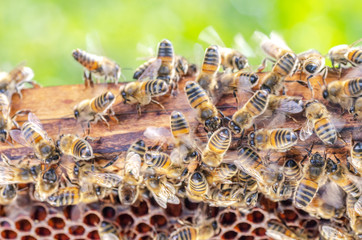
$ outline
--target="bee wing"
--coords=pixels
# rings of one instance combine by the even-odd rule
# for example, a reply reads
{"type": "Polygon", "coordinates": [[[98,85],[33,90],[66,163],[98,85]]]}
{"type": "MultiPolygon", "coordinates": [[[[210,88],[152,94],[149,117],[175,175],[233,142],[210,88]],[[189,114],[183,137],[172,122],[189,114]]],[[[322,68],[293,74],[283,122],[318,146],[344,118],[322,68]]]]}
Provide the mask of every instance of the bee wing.
{"type": "Polygon", "coordinates": [[[168,202],[172,204],[177,204],[175,205],[180,204],[180,200],[176,195],[172,195],[168,197],[167,202],[168,202]]]}
{"type": "Polygon", "coordinates": [[[18,143],[24,146],[29,147],[29,145],[25,140],[22,134],[21,130],[15,129],[13,130],[11,130],[10,133],[11,138],[18,143]]]}
{"type": "Polygon", "coordinates": [[[217,45],[221,47],[225,47],[225,45],[224,43],[217,32],[212,26],[209,26],[207,27],[201,31],[198,38],[208,44],[213,45],[217,45]]]}
{"type": "Polygon", "coordinates": [[[125,168],[124,166],[125,173],[129,173],[133,175],[137,180],[140,174],[141,163],[141,159],[140,155],[132,152],[131,152],[127,155],[126,159],[125,168]]]}
{"type": "Polygon", "coordinates": [[[354,210],[360,215],[362,215],[362,196],[360,196],[358,200],[355,204],[354,206],[354,210]]]}
{"type": "Polygon", "coordinates": [[[31,112],[28,114],[28,121],[32,123],[41,129],[43,129],[43,127],[40,121],[36,116],[36,115],[31,112]]]}
{"type": "Polygon", "coordinates": [[[277,109],[279,111],[291,114],[294,114],[302,112],[304,108],[304,104],[302,99],[301,96],[299,100],[298,100],[299,99],[296,97],[291,98],[285,98],[280,100],[279,105],[277,109]]]}
{"type": "MultiPolygon", "coordinates": [[[[107,174],[113,175],[111,176],[118,180],[117,181],[119,184],[123,179],[124,178],[116,174],[110,173],[95,172],[89,171],[85,171],[84,174],[85,176],[89,176],[89,177],[94,178],[99,182],[103,182],[109,175],[107,174]]],[[[108,185],[103,187],[107,187],[109,188],[116,187],[109,183],[108,185]]]]}
{"type": "Polygon", "coordinates": [[[193,53],[194,53],[193,57],[192,62],[194,62],[198,67],[202,65],[203,61],[203,56],[204,58],[205,51],[201,44],[197,43],[195,43],[193,49],[193,53]]]}
{"type": "Polygon", "coordinates": [[[141,59],[142,60],[148,59],[155,56],[156,55],[156,51],[155,50],[157,47],[157,42],[156,38],[152,35],[147,35],[143,42],[139,42],[137,43],[136,48],[138,53],[142,56],[141,59]]]}
{"type": "Polygon", "coordinates": [[[157,72],[160,67],[162,62],[161,59],[155,59],[144,71],[140,77],[139,76],[138,81],[142,82],[145,81],[155,79],[157,75],[157,72]]]}
{"type": "Polygon", "coordinates": [[[6,164],[1,164],[0,167],[0,185],[3,184],[9,184],[16,183],[18,182],[14,181],[16,174],[16,172],[11,167],[4,165],[6,164]]]}
{"type": "Polygon", "coordinates": [[[105,55],[105,53],[101,43],[100,37],[98,32],[97,31],[93,31],[88,33],[87,33],[85,38],[86,46],[86,51],[93,54],[101,55],[105,55]]]}
{"type": "Polygon", "coordinates": [[[254,52],[241,33],[238,33],[234,38],[235,46],[234,44],[233,48],[238,50],[242,53],[247,57],[254,57],[255,55],[255,53],[254,52]]]}
{"type": "Polygon", "coordinates": [[[345,205],[344,198],[345,195],[343,190],[335,183],[331,181],[328,181],[327,183],[322,186],[321,187],[319,191],[321,193],[321,197],[325,203],[334,207],[338,209],[344,206],[345,205]]]}
{"type": "Polygon", "coordinates": [[[153,140],[157,140],[160,142],[166,142],[168,138],[169,139],[173,137],[172,136],[170,130],[163,127],[147,127],[144,133],[144,136],[149,139],[153,140]]]}
{"type": "Polygon", "coordinates": [[[292,51],[291,50],[283,38],[280,34],[274,31],[273,30],[270,34],[270,39],[277,44],[282,48],[288,50],[292,51]]]}
{"type": "Polygon", "coordinates": [[[307,121],[303,127],[301,129],[299,135],[300,140],[303,141],[307,140],[313,133],[313,125],[311,121],[307,120],[307,121]]]}

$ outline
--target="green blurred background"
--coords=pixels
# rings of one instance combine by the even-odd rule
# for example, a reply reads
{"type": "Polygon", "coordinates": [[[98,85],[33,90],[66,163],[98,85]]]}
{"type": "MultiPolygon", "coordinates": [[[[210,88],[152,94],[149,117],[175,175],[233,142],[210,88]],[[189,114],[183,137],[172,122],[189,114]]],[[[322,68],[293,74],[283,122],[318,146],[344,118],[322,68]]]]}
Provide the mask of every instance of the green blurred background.
{"type": "MultiPolygon", "coordinates": [[[[156,51],[157,42],[164,38],[171,40],[177,54],[185,56],[195,62],[202,57],[194,57],[194,44],[199,41],[204,48],[208,45],[198,40],[198,35],[206,26],[213,25],[227,46],[232,46],[234,35],[240,32],[253,48],[257,46],[251,38],[255,29],[268,34],[273,30],[279,32],[294,51],[299,52],[312,48],[318,49],[324,55],[332,46],[344,43],[351,43],[362,37],[362,19],[361,15],[362,1],[350,0],[315,0],[299,1],[277,0],[186,0],[178,1],[144,0],[122,1],[100,0],[56,1],[38,0],[1,1],[0,14],[0,70],[9,70],[23,60],[35,71],[35,80],[45,86],[82,83],[82,68],[71,56],[72,49],[81,48],[105,55],[119,63],[127,80],[131,80],[132,72],[142,61],[136,58],[148,57],[151,52],[139,51],[138,43],[148,46],[151,50],[156,51]]],[[[261,56],[251,60],[252,65],[257,65],[261,56]]]]}

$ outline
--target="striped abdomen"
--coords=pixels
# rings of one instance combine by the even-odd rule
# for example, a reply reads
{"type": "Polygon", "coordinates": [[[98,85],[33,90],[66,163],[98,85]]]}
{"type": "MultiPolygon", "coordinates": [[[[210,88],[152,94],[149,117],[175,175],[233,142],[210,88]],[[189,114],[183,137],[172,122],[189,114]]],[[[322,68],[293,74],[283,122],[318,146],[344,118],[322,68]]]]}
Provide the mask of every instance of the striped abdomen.
{"type": "Polygon", "coordinates": [[[208,192],[209,187],[206,179],[204,175],[200,172],[195,172],[189,177],[188,182],[188,190],[192,195],[199,196],[207,194],[208,192]]]}
{"type": "Polygon", "coordinates": [[[144,72],[155,60],[155,58],[153,58],[140,65],[135,71],[133,77],[133,79],[138,79],[144,72]]]}
{"type": "Polygon", "coordinates": [[[170,238],[170,240],[196,240],[197,238],[197,231],[195,228],[188,226],[175,231],[176,232],[171,233],[170,238]]]}
{"type": "Polygon", "coordinates": [[[219,67],[220,63],[221,60],[219,51],[217,46],[213,45],[206,49],[202,66],[202,71],[203,73],[212,74],[216,73],[219,67]]]}
{"type": "Polygon", "coordinates": [[[222,163],[221,165],[212,172],[214,182],[215,181],[226,179],[229,179],[233,177],[237,172],[238,171],[237,167],[233,164],[222,163]]]}
{"type": "Polygon", "coordinates": [[[336,183],[348,194],[350,194],[354,196],[358,196],[362,194],[361,193],[359,189],[356,184],[349,179],[348,178],[336,183]]]}
{"type": "Polygon", "coordinates": [[[61,188],[55,193],[50,196],[49,196],[47,201],[50,205],[60,207],[58,206],[63,206],[74,205],[80,203],[80,191],[78,187],[68,187],[64,188],[61,188]]]}
{"type": "Polygon", "coordinates": [[[177,111],[173,111],[171,114],[170,118],[170,122],[172,135],[176,138],[177,138],[183,135],[191,133],[190,132],[190,130],[189,125],[185,117],[182,113],[177,111]]]}
{"type": "Polygon", "coordinates": [[[299,208],[303,208],[309,205],[317,192],[319,188],[319,186],[317,182],[310,180],[312,179],[303,178],[297,187],[294,198],[294,204],[299,208]]]}
{"type": "Polygon", "coordinates": [[[142,83],[142,87],[141,88],[143,92],[152,97],[156,96],[160,96],[165,94],[168,92],[169,88],[168,84],[165,81],[161,80],[151,80],[142,83]]]}
{"type": "Polygon", "coordinates": [[[192,108],[196,108],[201,104],[205,102],[209,102],[209,99],[206,92],[198,83],[192,81],[188,81],[185,86],[185,90],[189,103],[192,108]]]}
{"type": "Polygon", "coordinates": [[[100,68],[101,68],[102,62],[101,64],[102,58],[102,57],[92,54],[91,54],[79,49],[75,49],[72,54],[75,60],[77,61],[86,68],[90,71],[94,71],[100,68]]]}
{"type": "Polygon", "coordinates": [[[289,159],[284,163],[283,172],[285,177],[289,179],[299,179],[302,173],[302,170],[300,166],[295,160],[291,159],[289,159]]]}
{"type": "Polygon", "coordinates": [[[265,166],[264,166],[261,158],[256,151],[248,147],[242,147],[238,152],[238,158],[234,163],[240,168],[253,177],[260,181],[262,179],[261,175],[264,170],[266,170],[265,166]]]}
{"type": "Polygon", "coordinates": [[[169,40],[165,39],[159,43],[158,49],[157,58],[162,60],[162,64],[169,63],[173,63],[174,59],[174,52],[172,43],[169,40]]]}
{"type": "Polygon", "coordinates": [[[146,146],[144,141],[142,140],[138,140],[132,144],[129,148],[127,152],[127,153],[126,157],[127,156],[129,152],[133,152],[137,154],[142,158],[140,159],[143,159],[146,152],[146,146]]]}
{"type": "Polygon", "coordinates": [[[360,166],[362,166],[362,142],[358,142],[354,144],[351,150],[351,154],[352,162],[357,163],[359,163],[355,165],[360,166]]]}
{"type": "Polygon", "coordinates": [[[346,57],[353,66],[356,66],[362,64],[362,49],[360,48],[353,48],[347,52],[346,57]]]}
{"type": "Polygon", "coordinates": [[[357,97],[361,95],[362,95],[362,78],[358,78],[354,79],[346,80],[344,84],[344,91],[347,96],[352,97],[357,97]]]}
{"type": "Polygon", "coordinates": [[[269,95],[267,91],[263,90],[258,90],[248,101],[244,106],[247,110],[252,116],[258,116],[262,114],[266,109],[268,105],[268,100],[269,95]]]}
{"type": "Polygon", "coordinates": [[[111,92],[106,92],[101,95],[92,99],[91,103],[91,107],[94,112],[99,113],[104,111],[105,110],[114,102],[115,98],[114,94],[111,92]]]}
{"type": "Polygon", "coordinates": [[[221,128],[215,132],[213,134],[209,140],[208,143],[208,147],[210,151],[220,155],[225,153],[228,149],[230,145],[231,141],[231,132],[228,128],[222,127],[224,128],[221,128]]]}
{"type": "Polygon", "coordinates": [[[165,153],[159,152],[147,152],[145,155],[145,160],[147,165],[154,167],[166,169],[170,167],[171,163],[171,159],[169,155],[165,153]]]}
{"type": "Polygon", "coordinates": [[[30,122],[25,122],[22,127],[22,133],[24,138],[29,144],[33,146],[38,143],[44,140],[45,140],[42,133],[41,135],[41,129],[32,123],[30,122]]]}
{"type": "Polygon", "coordinates": [[[283,149],[287,149],[297,144],[298,139],[297,135],[293,130],[289,129],[273,129],[275,130],[271,130],[269,136],[269,141],[270,145],[273,149],[277,149],[281,150],[283,149]]]}
{"type": "Polygon", "coordinates": [[[276,73],[281,76],[286,76],[290,74],[294,69],[296,64],[297,58],[297,56],[293,53],[289,52],[285,54],[277,61],[272,70],[272,72],[276,73]]]}
{"type": "Polygon", "coordinates": [[[72,155],[77,158],[80,159],[86,160],[93,156],[93,150],[89,144],[89,143],[82,139],[78,138],[76,138],[73,142],[71,148],[72,155]]]}
{"type": "Polygon", "coordinates": [[[267,223],[267,235],[276,239],[284,239],[285,236],[286,238],[287,239],[297,239],[298,236],[287,227],[275,220],[269,220],[267,223]]]}
{"type": "Polygon", "coordinates": [[[333,144],[336,142],[337,138],[337,133],[335,128],[332,122],[331,122],[329,118],[322,118],[317,120],[316,120],[314,124],[314,130],[317,136],[322,140],[324,144],[333,144]]]}

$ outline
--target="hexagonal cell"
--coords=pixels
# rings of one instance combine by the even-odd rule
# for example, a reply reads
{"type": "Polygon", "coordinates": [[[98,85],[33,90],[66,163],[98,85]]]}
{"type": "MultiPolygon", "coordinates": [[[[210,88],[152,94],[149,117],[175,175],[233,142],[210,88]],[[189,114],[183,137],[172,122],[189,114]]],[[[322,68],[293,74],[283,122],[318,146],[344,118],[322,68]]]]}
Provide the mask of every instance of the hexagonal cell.
{"type": "Polygon", "coordinates": [[[260,227],[255,229],[251,232],[257,236],[265,236],[266,230],[265,228],[260,227]]]}
{"type": "Polygon", "coordinates": [[[83,226],[79,225],[74,225],[76,226],[70,226],[69,229],[69,233],[72,235],[76,236],[80,236],[84,234],[85,232],[85,228],[83,226]]]}
{"type": "Polygon", "coordinates": [[[256,211],[252,211],[254,212],[248,214],[247,216],[247,220],[254,223],[259,223],[263,222],[264,218],[264,214],[261,212],[257,210],[256,211]]]}
{"type": "Polygon", "coordinates": [[[83,221],[86,225],[91,226],[97,226],[99,224],[100,220],[100,219],[98,215],[94,213],[90,213],[85,216],[84,215],[83,221]]]}
{"type": "Polygon", "coordinates": [[[109,206],[107,206],[103,208],[102,211],[102,216],[107,219],[111,219],[115,216],[116,212],[116,211],[113,207],[109,206]]]}
{"type": "Polygon", "coordinates": [[[295,211],[288,209],[284,210],[283,212],[279,212],[278,215],[279,218],[285,220],[287,222],[294,222],[298,219],[298,215],[295,211]]]}
{"type": "Polygon", "coordinates": [[[48,225],[52,228],[57,230],[62,229],[65,227],[65,223],[64,219],[63,219],[59,217],[52,217],[52,218],[48,220],[48,225]]]}
{"type": "Polygon", "coordinates": [[[219,219],[219,223],[223,226],[229,226],[235,223],[236,219],[236,214],[233,212],[225,212],[221,214],[219,219]]]}
{"type": "Polygon", "coordinates": [[[245,222],[240,222],[242,223],[237,223],[239,224],[235,225],[234,229],[240,232],[248,232],[250,230],[251,226],[250,224],[245,222]]]}
{"type": "Polygon", "coordinates": [[[182,212],[182,205],[180,201],[180,204],[174,205],[176,204],[167,204],[167,206],[166,210],[165,210],[167,214],[173,217],[177,217],[181,216],[182,212]]]}
{"type": "Polygon", "coordinates": [[[20,231],[27,232],[31,230],[32,229],[32,225],[30,221],[26,219],[20,219],[16,221],[15,224],[16,229],[20,231]]]}
{"type": "Polygon", "coordinates": [[[97,230],[96,230],[89,232],[87,236],[87,239],[98,239],[96,240],[100,239],[100,238],[99,234],[97,230]]]}
{"type": "Polygon", "coordinates": [[[12,226],[10,222],[6,220],[4,220],[0,222],[0,226],[3,227],[11,227],[12,226]]]}
{"type": "Polygon", "coordinates": [[[292,199],[288,199],[286,200],[280,201],[280,204],[285,207],[292,206],[293,202],[293,200],[292,199]]]}
{"type": "Polygon", "coordinates": [[[167,219],[162,215],[155,215],[151,217],[151,224],[157,227],[162,227],[166,225],[167,223],[167,219]]]}
{"type": "Polygon", "coordinates": [[[31,211],[30,216],[32,220],[37,221],[35,220],[41,221],[45,220],[46,216],[47,218],[47,213],[46,209],[43,206],[37,205],[33,207],[31,211]]]}
{"type": "Polygon", "coordinates": [[[259,202],[261,209],[265,210],[266,211],[271,213],[274,212],[275,208],[276,210],[278,206],[278,203],[276,202],[274,202],[270,200],[264,196],[262,195],[260,198],[259,202]]]}
{"type": "Polygon", "coordinates": [[[235,239],[236,235],[237,237],[237,232],[233,231],[227,231],[229,232],[225,232],[222,236],[222,239],[228,240],[229,239],[235,239]]]}
{"type": "Polygon", "coordinates": [[[137,207],[133,206],[131,206],[131,210],[134,215],[135,213],[135,216],[143,216],[147,214],[148,214],[148,206],[146,201],[142,201],[142,203],[141,201],[137,207]]]}
{"type": "Polygon", "coordinates": [[[45,227],[39,227],[35,229],[35,232],[37,235],[42,237],[43,236],[50,236],[51,234],[51,230],[45,227]]]}
{"type": "Polygon", "coordinates": [[[315,228],[317,226],[318,222],[315,220],[307,220],[307,222],[302,224],[304,225],[303,226],[306,228],[315,228]]]}
{"type": "Polygon", "coordinates": [[[217,216],[219,212],[219,208],[217,207],[213,207],[207,206],[206,211],[207,217],[210,218],[215,218],[217,216]]]}
{"type": "Polygon", "coordinates": [[[1,233],[1,237],[4,239],[17,239],[17,233],[15,231],[8,229],[7,230],[3,230],[1,233]]]}
{"type": "Polygon", "coordinates": [[[59,240],[69,240],[70,238],[70,237],[63,233],[58,233],[60,234],[56,234],[54,237],[54,239],[59,240]]]}
{"type": "Polygon", "coordinates": [[[23,236],[22,235],[21,240],[37,240],[37,238],[33,236],[29,235],[25,235],[27,236],[23,236]]]}
{"type": "Polygon", "coordinates": [[[77,221],[82,215],[82,211],[81,210],[78,206],[74,205],[70,205],[65,207],[64,206],[63,213],[65,218],[73,221],[77,221]]]}
{"type": "Polygon", "coordinates": [[[152,229],[148,224],[144,223],[141,223],[136,226],[136,231],[140,233],[147,233],[151,231],[152,231],[152,229]]]}
{"type": "Polygon", "coordinates": [[[143,240],[153,240],[154,238],[150,236],[146,235],[147,236],[144,236],[138,239],[143,240]]]}
{"type": "Polygon", "coordinates": [[[117,217],[116,222],[123,228],[128,227],[133,225],[134,221],[132,217],[130,215],[126,214],[122,214],[117,217]]]}
{"type": "Polygon", "coordinates": [[[241,240],[254,240],[254,236],[242,236],[238,239],[241,240]]]}

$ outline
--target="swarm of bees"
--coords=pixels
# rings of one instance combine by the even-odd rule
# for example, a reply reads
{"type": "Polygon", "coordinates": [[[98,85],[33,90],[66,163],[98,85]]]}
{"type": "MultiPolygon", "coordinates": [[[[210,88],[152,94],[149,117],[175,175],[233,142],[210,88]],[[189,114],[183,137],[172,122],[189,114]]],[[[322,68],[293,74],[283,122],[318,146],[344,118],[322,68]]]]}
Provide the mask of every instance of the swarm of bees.
{"type": "MultiPolygon", "coordinates": [[[[216,42],[206,48],[203,61],[199,71],[189,71],[195,67],[183,57],[175,54],[172,43],[166,39],[159,42],[157,55],[137,68],[133,77],[137,81],[121,84],[118,96],[109,91],[82,101],[75,106],[72,114],[78,124],[87,126],[88,132],[81,136],[74,133],[60,134],[54,141],[47,133],[36,115],[28,110],[20,110],[10,117],[11,97],[16,93],[20,95],[25,83],[34,84],[32,70],[22,65],[8,73],[0,73],[0,120],[0,140],[5,144],[16,142],[32,149],[33,153],[15,163],[10,156],[1,153],[0,172],[0,204],[9,205],[17,198],[18,184],[30,184],[33,199],[58,207],[97,202],[108,197],[112,200],[116,196],[124,206],[136,205],[144,198],[153,198],[161,208],[167,208],[167,204],[179,204],[182,198],[216,207],[230,207],[244,213],[257,206],[261,194],[273,201],[292,199],[294,206],[317,218],[326,220],[319,228],[321,239],[357,239],[362,237],[362,191],[360,182],[362,171],[362,135],[353,133],[347,159],[340,160],[336,155],[328,152],[328,148],[340,142],[345,145],[328,105],[337,104],[359,124],[362,118],[362,48],[356,44],[335,46],[327,53],[333,67],[326,66],[324,57],[316,50],[309,50],[296,55],[274,32],[270,37],[256,31],[255,35],[260,41],[260,46],[267,56],[254,73],[250,68],[247,56],[241,51],[223,46],[216,42]],[[171,111],[169,128],[146,127],[144,134],[146,139],[136,139],[126,152],[118,154],[105,164],[101,164],[102,155],[94,153],[91,143],[91,123],[96,124],[100,120],[110,127],[107,118],[111,117],[118,121],[112,107],[117,103],[136,105],[137,113],[141,115],[141,108],[153,102],[163,109],[162,101],[166,97],[170,100],[182,91],[197,121],[195,128],[183,112],[171,111]],[[287,156],[300,141],[307,141],[315,133],[320,143],[325,145],[325,152],[313,151],[314,142],[305,151],[302,162],[287,156]],[[310,99],[287,95],[288,79],[299,71],[300,77],[295,81],[312,92],[310,99]],[[232,116],[226,116],[216,106],[222,95],[233,93],[236,100],[236,109],[232,116]],[[329,73],[347,66],[354,68],[357,76],[335,80],[328,84],[324,81],[329,73]],[[300,128],[295,129],[284,126],[283,117],[288,117],[295,121],[293,114],[305,115],[305,123],[300,123],[300,128]],[[325,99],[323,103],[315,98],[312,82],[319,80],[318,75],[322,80],[322,95],[317,99],[325,99]],[[200,124],[207,134],[206,143],[197,137],[200,124]],[[194,74],[194,81],[186,81],[183,90],[179,88],[180,80],[194,74]],[[15,120],[17,116],[27,114],[29,119],[20,126],[15,120]],[[265,74],[259,74],[266,66],[267,61],[274,62],[271,71],[265,74]],[[286,154],[277,161],[271,161],[270,156],[276,152],[286,154]],[[251,95],[242,105],[240,95],[251,95]],[[269,118],[271,123],[267,126],[261,124],[269,118]],[[147,147],[145,140],[154,143],[147,147]]],[[[117,63],[107,58],[76,49],[73,53],[73,58],[84,67],[85,87],[94,86],[92,75],[98,80],[103,78],[117,85],[122,70],[117,63]]],[[[175,223],[175,230],[168,236],[155,236],[155,239],[184,239],[197,240],[214,238],[220,233],[218,223],[211,218],[193,223],[175,223]]],[[[280,219],[268,220],[266,235],[274,239],[311,239],[307,232],[291,229],[280,219]]],[[[99,232],[102,239],[121,239],[116,228],[111,222],[103,221],[99,224],[99,232]]]]}

